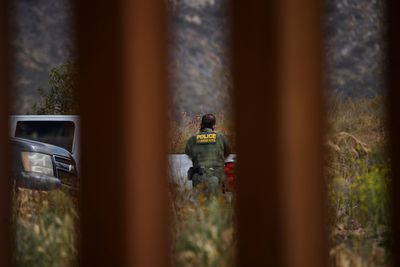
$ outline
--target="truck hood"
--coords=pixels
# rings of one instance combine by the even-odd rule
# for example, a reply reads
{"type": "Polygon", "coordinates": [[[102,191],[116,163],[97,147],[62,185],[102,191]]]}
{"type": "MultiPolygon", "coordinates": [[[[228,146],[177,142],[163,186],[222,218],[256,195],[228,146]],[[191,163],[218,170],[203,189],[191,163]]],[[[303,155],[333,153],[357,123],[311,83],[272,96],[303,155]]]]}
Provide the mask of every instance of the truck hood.
{"type": "Polygon", "coordinates": [[[10,141],[11,145],[17,147],[22,151],[36,152],[46,154],[53,155],[57,155],[69,158],[73,158],[72,157],[71,153],[67,151],[67,150],[60,147],[45,143],[34,141],[27,139],[12,137],[10,137],[10,141]]]}

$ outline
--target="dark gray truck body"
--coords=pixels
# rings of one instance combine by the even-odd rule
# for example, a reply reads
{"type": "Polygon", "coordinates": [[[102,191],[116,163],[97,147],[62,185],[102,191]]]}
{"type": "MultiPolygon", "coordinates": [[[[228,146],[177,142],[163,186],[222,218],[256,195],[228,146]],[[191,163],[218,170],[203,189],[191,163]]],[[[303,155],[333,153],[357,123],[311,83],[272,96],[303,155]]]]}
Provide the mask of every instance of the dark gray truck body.
{"type": "Polygon", "coordinates": [[[66,187],[73,189],[79,188],[78,176],[80,165],[80,131],[79,116],[71,115],[17,115],[9,117],[9,131],[10,141],[12,149],[13,165],[12,171],[17,186],[27,188],[39,190],[50,190],[55,188],[66,187]],[[43,173],[43,168],[38,166],[32,170],[27,171],[26,162],[31,162],[27,159],[26,155],[33,157],[33,161],[41,163],[41,158],[45,158],[47,171],[43,173]],[[51,164],[53,171],[51,172],[49,167],[51,164]]]}
{"type": "Polygon", "coordinates": [[[37,190],[50,190],[65,187],[70,189],[77,190],[78,186],[78,174],[76,164],[71,154],[66,149],[48,144],[20,138],[10,138],[10,143],[12,154],[12,175],[17,187],[27,188],[37,190]],[[29,153],[33,155],[38,155],[47,157],[50,161],[46,163],[52,167],[52,175],[34,171],[27,170],[23,159],[23,153],[29,153]]]}

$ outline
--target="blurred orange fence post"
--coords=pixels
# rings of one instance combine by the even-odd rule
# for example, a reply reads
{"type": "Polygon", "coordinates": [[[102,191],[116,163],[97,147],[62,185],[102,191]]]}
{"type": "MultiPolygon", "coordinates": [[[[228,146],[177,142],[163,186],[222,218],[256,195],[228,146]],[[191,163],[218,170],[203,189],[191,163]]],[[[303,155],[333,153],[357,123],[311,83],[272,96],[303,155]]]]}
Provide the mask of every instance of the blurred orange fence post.
{"type": "Polygon", "coordinates": [[[239,266],[286,266],[319,267],[327,264],[326,237],[324,215],[325,199],[324,183],[322,167],[323,161],[322,139],[323,135],[322,76],[322,67],[321,0],[291,1],[271,1],[259,0],[247,2],[236,0],[233,4],[233,69],[236,104],[236,120],[238,143],[238,230],[239,239],[238,252],[239,266]]]}
{"type": "Polygon", "coordinates": [[[168,235],[168,213],[166,157],[166,81],[166,30],[165,2],[154,0],[126,0],[89,2],[75,0],[77,15],[76,21],[79,77],[78,81],[79,87],[78,97],[81,115],[82,135],[82,192],[81,196],[82,236],[81,262],[83,266],[169,266],[168,235]]]}
{"type": "Polygon", "coordinates": [[[81,237],[82,241],[81,252],[81,265],[86,266],[125,266],[123,254],[125,230],[123,225],[124,213],[123,180],[123,163],[121,134],[123,130],[121,116],[121,71],[120,46],[121,42],[120,27],[120,1],[98,1],[94,4],[93,2],[76,0],[76,20],[78,60],[78,98],[80,110],[82,130],[81,135],[82,152],[81,175],[81,237]]]}
{"type": "Polygon", "coordinates": [[[12,237],[10,224],[11,222],[11,178],[9,174],[9,162],[8,125],[8,121],[9,109],[8,111],[9,96],[8,92],[9,86],[9,74],[8,45],[8,15],[8,1],[4,0],[0,0],[0,149],[0,228],[0,266],[11,266],[11,239],[12,237]]]}
{"type": "Polygon", "coordinates": [[[167,117],[167,99],[169,95],[167,89],[167,50],[168,32],[166,10],[166,1],[152,0],[123,0],[122,26],[123,46],[122,50],[123,60],[122,64],[123,70],[122,120],[124,125],[124,133],[123,137],[124,145],[125,183],[126,209],[126,235],[127,241],[125,250],[128,256],[128,266],[143,266],[166,267],[170,265],[169,236],[171,231],[169,227],[168,199],[167,146],[168,142],[167,117]]]}
{"type": "Polygon", "coordinates": [[[392,266],[400,266],[400,182],[400,121],[399,117],[400,111],[400,107],[399,103],[400,99],[400,39],[399,31],[400,23],[400,18],[399,14],[400,10],[400,2],[396,0],[388,0],[386,8],[387,22],[387,72],[388,100],[389,121],[388,119],[390,139],[389,146],[391,154],[391,166],[393,189],[393,204],[392,208],[393,220],[394,246],[393,252],[395,259],[395,264],[392,266]]]}
{"type": "Polygon", "coordinates": [[[238,183],[237,188],[238,200],[237,204],[238,214],[238,266],[282,266],[281,251],[281,207],[277,163],[278,148],[277,119],[276,115],[277,81],[277,31],[275,27],[276,17],[276,1],[254,1],[247,3],[237,0],[233,4],[233,71],[235,95],[235,104],[238,156],[238,183]]]}

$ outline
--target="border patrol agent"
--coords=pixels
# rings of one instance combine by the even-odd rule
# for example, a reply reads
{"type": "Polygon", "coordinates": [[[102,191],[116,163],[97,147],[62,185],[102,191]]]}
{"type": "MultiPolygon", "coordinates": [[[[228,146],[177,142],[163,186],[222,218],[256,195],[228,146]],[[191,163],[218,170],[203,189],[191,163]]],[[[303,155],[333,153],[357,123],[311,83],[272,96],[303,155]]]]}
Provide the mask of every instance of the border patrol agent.
{"type": "Polygon", "coordinates": [[[223,134],[213,131],[217,120],[213,114],[207,114],[202,117],[200,130],[197,134],[190,137],[186,144],[185,153],[191,158],[193,165],[188,172],[188,179],[192,180],[193,188],[197,191],[203,192],[207,196],[211,195],[218,196],[221,190],[221,184],[225,182],[224,168],[225,158],[231,153],[231,149],[227,139],[223,134]]]}

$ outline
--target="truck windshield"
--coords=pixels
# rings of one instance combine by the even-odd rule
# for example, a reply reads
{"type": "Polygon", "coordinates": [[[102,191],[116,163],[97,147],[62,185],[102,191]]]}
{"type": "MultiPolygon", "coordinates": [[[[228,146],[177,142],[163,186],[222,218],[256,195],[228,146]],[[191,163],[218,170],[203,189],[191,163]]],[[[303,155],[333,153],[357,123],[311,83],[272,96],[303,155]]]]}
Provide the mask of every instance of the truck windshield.
{"type": "Polygon", "coordinates": [[[17,123],[15,135],[17,137],[28,139],[41,142],[46,143],[64,148],[70,152],[72,152],[73,141],[75,128],[74,122],[70,121],[19,121],[17,123]]]}

